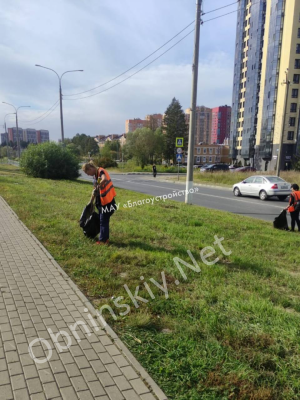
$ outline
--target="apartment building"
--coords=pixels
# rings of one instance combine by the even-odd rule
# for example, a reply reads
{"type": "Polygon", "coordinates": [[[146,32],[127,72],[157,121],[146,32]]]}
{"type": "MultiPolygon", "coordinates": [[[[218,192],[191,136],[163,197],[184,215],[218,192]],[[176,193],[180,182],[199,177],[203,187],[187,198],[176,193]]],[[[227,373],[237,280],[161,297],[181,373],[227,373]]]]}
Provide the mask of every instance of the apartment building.
{"type": "Polygon", "coordinates": [[[1,133],[1,144],[7,144],[7,140],[8,134],[5,133],[1,133]]]}
{"type": "Polygon", "coordinates": [[[37,131],[34,129],[28,128],[23,130],[23,141],[35,144],[37,143],[37,131]]]}
{"type": "Polygon", "coordinates": [[[203,164],[228,163],[230,162],[229,153],[229,146],[214,144],[207,145],[203,144],[204,145],[195,145],[194,152],[194,164],[203,164]]]}
{"type": "Polygon", "coordinates": [[[153,114],[151,115],[147,115],[145,118],[145,119],[147,122],[146,126],[150,128],[150,129],[154,131],[159,128],[163,125],[163,115],[161,114],[153,114]]]}
{"type": "MultiPolygon", "coordinates": [[[[8,133],[8,140],[13,142],[16,143],[17,143],[17,136],[18,138],[17,132],[17,128],[15,127],[11,128],[9,128],[7,129],[8,133]]],[[[20,127],[18,127],[18,132],[20,141],[23,140],[23,129],[20,127]]]]}
{"type": "Polygon", "coordinates": [[[245,164],[250,164],[261,170],[267,171],[274,170],[276,166],[281,135],[283,140],[281,163],[280,169],[289,169],[294,155],[296,154],[299,131],[300,85],[300,0],[240,0],[238,6],[235,64],[233,89],[232,112],[230,134],[230,155],[233,160],[241,160],[245,164]]]}
{"type": "MultiPolygon", "coordinates": [[[[208,108],[204,106],[197,106],[196,109],[196,124],[195,141],[195,145],[199,145],[199,143],[210,144],[211,142],[212,119],[212,109],[208,108]]],[[[190,120],[190,109],[186,109],[185,111],[186,117],[186,122],[189,126],[190,120]]]]}
{"type": "Polygon", "coordinates": [[[149,122],[150,121],[139,119],[141,118],[135,118],[133,119],[129,119],[125,121],[125,133],[134,132],[136,129],[141,128],[147,127],[147,125],[149,122]]]}
{"type": "Polygon", "coordinates": [[[212,108],[212,122],[211,139],[210,144],[224,144],[225,139],[229,138],[230,134],[231,112],[231,107],[226,105],[212,108]]]}
{"type": "Polygon", "coordinates": [[[48,142],[50,141],[49,132],[48,130],[37,130],[36,133],[36,137],[37,143],[41,143],[48,142]]]}

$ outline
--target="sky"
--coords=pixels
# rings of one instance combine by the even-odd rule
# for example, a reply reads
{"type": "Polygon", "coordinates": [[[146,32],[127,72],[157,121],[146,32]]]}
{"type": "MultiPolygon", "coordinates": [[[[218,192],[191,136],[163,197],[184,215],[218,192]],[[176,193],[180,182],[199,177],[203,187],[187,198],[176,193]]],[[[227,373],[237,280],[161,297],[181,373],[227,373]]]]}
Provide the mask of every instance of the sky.
{"type": "MultiPolygon", "coordinates": [[[[62,79],[64,128],[65,138],[71,138],[79,132],[92,136],[125,133],[125,119],[144,118],[147,114],[164,113],[174,96],[179,100],[184,110],[190,107],[191,99],[194,32],[188,36],[168,52],[136,75],[113,88],[109,88],[134,73],[168,49],[194,28],[193,24],[167,45],[144,62],[121,77],[95,90],[80,95],[70,96],[99,86],[121,74],[139,62],[160,47],[194,20],[196,9],[196,0],[71,0],[0,0],[1,11],[0,20],[1,27],[0,44],[0,118],[4,121],[5,114],[14,112],[12,107],[1,102],[7,102],[17,106],[31,106],[18,111],[19,127],[24,128],[47,129],[50,133],[50,140],[56,141],[61,137],[59,103],[51,113],[45,113],[59,100],[59,81],[54,72],[34,66],[38,64],[53,69],[60,75],[66,71],[81,69],[85,71],[65,74],[62,79]],[[77,99],[106,89],[110,90],[85,99],[77,99]]],[[[212,107],[231,105],[236,23],[237,17],[235,13],[201,24],[197,104],[212,107]]],[[[234,2],[232,0],[203,0],[203,11],[207,12],[234,2]]],[[[203,16],[204,21],[238,9],[236,4],[203,16]]],[[[15,126],[14,115],[8,115],[6,119],[7,127],[15,126]]]]}

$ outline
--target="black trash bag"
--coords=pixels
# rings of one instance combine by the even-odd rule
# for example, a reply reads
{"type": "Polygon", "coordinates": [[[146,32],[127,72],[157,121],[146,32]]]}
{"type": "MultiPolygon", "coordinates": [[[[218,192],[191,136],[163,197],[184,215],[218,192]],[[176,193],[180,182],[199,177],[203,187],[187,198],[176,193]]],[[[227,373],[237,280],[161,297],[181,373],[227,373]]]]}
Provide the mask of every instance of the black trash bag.
{"type": "Polygon", "coordinates": [[[274,219],[273,224],[274,228],[284,230],[289,230],[287,219],[287,214],[286,210],[283,210],[279,215],[279,216],[274,219]]]}
{"type": "Polygon", "coordinates": [[[83,230],[84,235],[88,237],[89,238],[93,238],[99,234],[100,232],[100,222],[99,215],[98,213],[94,211],[94,207],[92,203],[89,203],[84,209],[81,215],[79,223],[80,226],[83,230]]]}

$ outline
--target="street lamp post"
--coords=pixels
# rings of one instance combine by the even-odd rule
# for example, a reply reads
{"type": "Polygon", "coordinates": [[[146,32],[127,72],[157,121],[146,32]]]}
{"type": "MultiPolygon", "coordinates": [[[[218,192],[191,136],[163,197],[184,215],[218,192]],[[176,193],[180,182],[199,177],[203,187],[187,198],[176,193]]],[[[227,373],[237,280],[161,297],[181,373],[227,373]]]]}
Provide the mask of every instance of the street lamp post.
{"type": "Polygon", "coordinates": [[[4,120],[4,124],[6,139],[7,153],[7,157],[9,160],[9,149],[8,151],[9,145],[8,145],[9,143],[7,130],[6,123],[6,117],[9,115],[13,115],[16,113],[9,113],[5,115],[4,120]]]}
{"type": "Polygon", "coordinates": [[[18,126],[18,118],[17,113],[20,108],[26,108],[31,106],[21,106],[17,108],[12,104],[5,102],[1,102],[3,103],[11,106],[15,109],[16,121],[17,137],[18,156],[19,160],[20,158],[20,140],[18,126]]]}
{"type": "Polygon", "coordinates": [[[72,72],[83,72],[83,70],[75,70],[65,71],[60,77],[56,71],[50,68],[36,64],[35,66],[50,70],[54,72],[57,76],[59,81],[59,92],[60,108],[60,112],[61,130],[61,139],[63,144],[64,142],[64,133],[63,116],[62,97],[62,92],[61,81],[64,74],[72,72]]]}

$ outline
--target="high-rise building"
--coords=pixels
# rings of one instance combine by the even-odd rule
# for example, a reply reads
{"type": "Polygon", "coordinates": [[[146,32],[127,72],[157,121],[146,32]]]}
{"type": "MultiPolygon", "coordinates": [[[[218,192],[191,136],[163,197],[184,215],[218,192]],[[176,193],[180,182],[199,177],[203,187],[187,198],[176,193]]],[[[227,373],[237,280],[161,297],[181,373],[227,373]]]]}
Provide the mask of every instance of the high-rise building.
{"type": "Polygon", "coordinates": [[[23,130],[23,139],[26,143],[27,142],[35,144],[37,143],[37,133],[36,129],[35,129],[28,128],[23,130]]]}
{"type": "Polygon", "coordinates": [[[150,115],[147,115],[145,118],[145,119],[147,122],[147,128],[148,126],[151,130],[155,131],[156,129],[161,127],[163,123],[163,115],[161,114],[154,114],[150,115]]]}
{"type": "Polygon", "coordinates": [[[36,137],[37,143],[41,143],[48,142],[50,141],[49,132],[48,130],[37,130],[36,133],[36,137]]]}
{"type": "Polygon", "coordinates": [[[239,0],[237,25],[234,79],[230,136],[230,154],[233,159],[241,160],[246,164],[254,164],[258,168],[265,171],[275,169],[281,136],[283,131],[283,142],[281,162],[281,168],[290,168],[292,158],[296,151],[299,131],[300,77],[300,0],[239,0]],[[290,85],[286,85],[286,70],[290,85]]]}
{"type": "MultiPolygon", "coordinates": [[[[8,133],[8,140],[13,142],[16,143],[17,141],[17,128],[15,127],[11,128],[9,128],[7,129],[8,133]]],[[[20,127],[18,127],[19,138],[21,142],[23,139],[23,129],[20,127]]]]}
{"type": "Polygon", "coordinates": [[[136,118],[134,119],[130,119],[125,121],[125,133],[132,132],[139,128],[143,128],[147,126],[148,121],[145,120],[141,120],[140,118],[136,118]]]}
{"type": "Polygon", "coordinates": [[[7,134],[5,133],[1,133],[1,144],[6,144],[7,142],[7,134]]]}
{"type": "MultiPolygon", "coordinates": [[[[196,124],[195,141],[195,145],[198,145],[200,143],[206,144],[210,144],[211,142],[211,138],[212,116],[212,109],[208,108],[204,106],[197,106],[196,109],[196,124]]],[[[186,117],[186,122],[189,126],[190,118],[190,109],[186,109],[185,111],[186,117]]]]}
{"type": "Polygon", "coordinates": [[[231,107],[226,105],[224,106],[216,107],[212,109],[212,123],[211,140],[211,144],[223,144],[225,139],[230,137],[230,133],[231,111],[231,107]]]}

